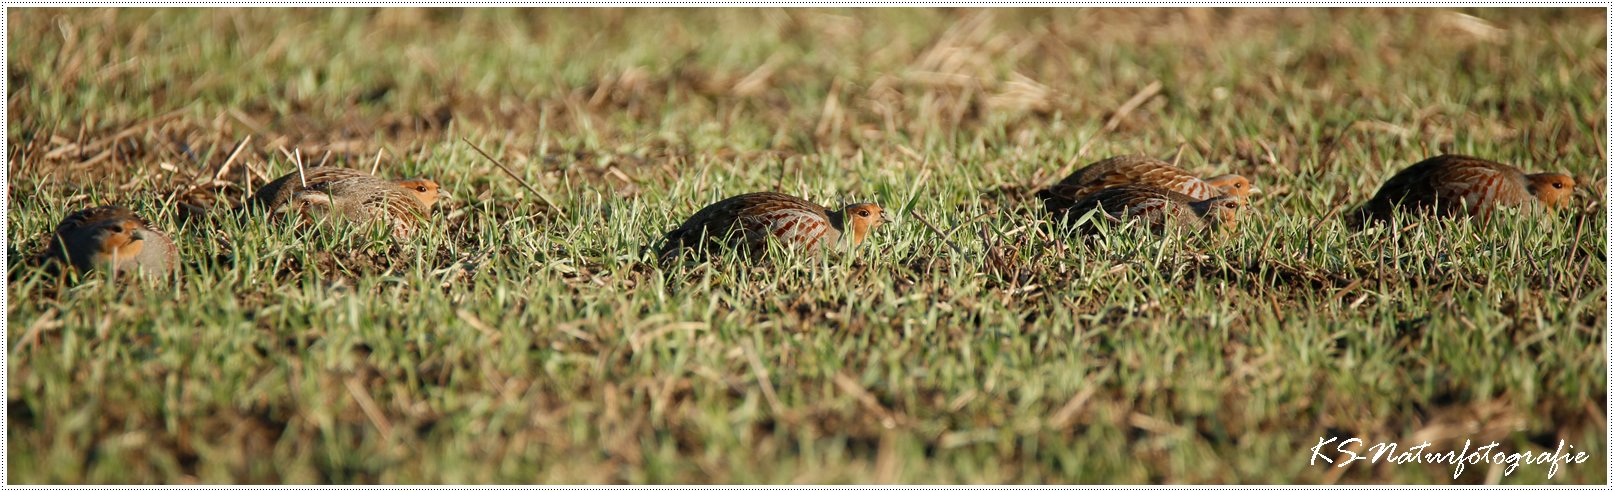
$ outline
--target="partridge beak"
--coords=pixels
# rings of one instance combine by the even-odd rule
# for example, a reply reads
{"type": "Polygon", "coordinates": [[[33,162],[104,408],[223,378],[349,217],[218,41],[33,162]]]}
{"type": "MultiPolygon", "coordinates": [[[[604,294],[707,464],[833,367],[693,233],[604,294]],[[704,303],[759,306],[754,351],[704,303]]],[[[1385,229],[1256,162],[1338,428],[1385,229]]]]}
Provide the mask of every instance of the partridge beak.
{"type": "Polygon", "coordinates": [[[142,233],[138,231],[132,231],[130,235],[130,242],[140,241],[144,239],[142,233]]]}
{"type": "Polygon", "coordinates": [[[1248,194],[1252,196],[1262,195],[1265,192],[1258,187],[1252,184],[1248,194]]]}

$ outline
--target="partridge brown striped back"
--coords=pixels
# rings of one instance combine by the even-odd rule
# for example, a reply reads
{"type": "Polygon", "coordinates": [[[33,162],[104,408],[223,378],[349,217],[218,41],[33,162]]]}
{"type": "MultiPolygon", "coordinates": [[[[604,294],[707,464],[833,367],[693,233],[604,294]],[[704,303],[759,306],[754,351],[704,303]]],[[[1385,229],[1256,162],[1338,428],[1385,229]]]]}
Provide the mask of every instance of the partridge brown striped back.
{"type": "Polygon", "coordinates": [[[1068,223],[1076,221],[1090,212],[1095,214],[1083,228],[1083,232],[1092,232],[1094,221],[1105,220],[1118,222],[1135,218],[1155,231],[1165,231],[1171,224],[1181,229],[1196,230],[1210,228],[1233,229],[1243,200],[1230,196],[1221,196],[1199,200],[1177,192],[1144,185],[1124,185],[1105,189],[1083,196],[1068,207],[1049,210],[1057,220],[1068,223]]]}
{"type": "Polygon", "coordinates": [[[127,208],[113,205],[90,208],[72,213],[58,224],[50,246],[50,254],[81,271],[88,271],[105,268],[121,274],[140,273],[168,274],[178,267],[178,250],[168,236],[154,229],[143,219],[127,208]]]}
{"type": "Polygon", "coordinates": [[[1398,209],[1419,213],[1433,213],[1446,216],[1472,215],[1486,217],[1498,209],[1506,207],[1523,207],[1529,209],[1551,209],[1566,206],[1573,193],[1574,181],[1568,175],[1556,173],[1526,174],[1513,166],[1473,157],[1458,155],[1441,155],[1417,163],[1397,173],[1384,183],[1374,196],[1348,216],[1351,222],[1362,226],[1371,221],[1388,221],[1398,209]]]}
{"type": "Polygon", "coordinates": [[[848,233],[853,244],[861,243],[872,228],[884,221],[883,211],[876,205],[867,203],[853,204],[838,212],[788,194],[761,192],[734,196],[702,208],[676,228],[666,233],[658,255],[668,257],[686,249],[704,252],[719,248],[734,248],[749,254],[766,251],[768,241],[776,241],[785,246],[817,253],[840,242],[848,233]]]}
{"type": "Polygon", "coordinates": [[[1177,192],[1198,201],[1224,195],[1247,197],[1253,189],[1248,180],[1239,175],[1224,175],[1206,180],[1158,159],[1140,155],[1123,155],[1102,160],[1078,170],[1037,195],[1045,201],[1055,201],[1057,205],[1067,206],[1084,196],[1108,188],[1125,185],[1142,185],[1177,192]]]}

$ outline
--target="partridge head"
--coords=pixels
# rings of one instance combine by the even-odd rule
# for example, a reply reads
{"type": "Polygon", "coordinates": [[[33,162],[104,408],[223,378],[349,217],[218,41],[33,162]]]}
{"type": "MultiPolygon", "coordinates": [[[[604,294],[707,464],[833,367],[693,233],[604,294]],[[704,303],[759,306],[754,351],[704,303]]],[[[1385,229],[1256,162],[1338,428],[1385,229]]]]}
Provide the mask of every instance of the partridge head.
{"type": "Polygon", "coordinates": [[[1559,209],[1567,207],[1571,200],[1576,182],[1571,176],[1561,173],[1537,173],[1526,176],[1529,182],[1529,193],[1548,209],[1559,209]]]}
{"type": "Polygon", "coordinates": [[[1204,181],[1216,189],[1223,195],[1246,199],[1251,196],[1262,194],[1262,190],[1254,186],[1246,177],[1236,174],[1225,174],[1205,179],[1204,181]]]}
{"type": "Polygon", "coordinates": [[[1237,220],[1245,207],[1243,196],[1226,195],[1189,203],[1195,213],[1205,221],[1210,228],[1232,231],[1237,229],[1237,220]]]}
{"type": "Polygon", "coordinates": [[[441,196],[439,185],[430,179],[422,178],[408,178],[393,181],[413,195],[424,204],[427,209],[432,208],[441,196]]]}
{"type": "Polygon", "coordinates": [[[842,219],[843,223],[850,222],[851,238],[854,244],[861,244],[875,227],[889,222],[883,210],[879,205],[872,203],[856,203],[845,207],[837,213],[842,219]]]}

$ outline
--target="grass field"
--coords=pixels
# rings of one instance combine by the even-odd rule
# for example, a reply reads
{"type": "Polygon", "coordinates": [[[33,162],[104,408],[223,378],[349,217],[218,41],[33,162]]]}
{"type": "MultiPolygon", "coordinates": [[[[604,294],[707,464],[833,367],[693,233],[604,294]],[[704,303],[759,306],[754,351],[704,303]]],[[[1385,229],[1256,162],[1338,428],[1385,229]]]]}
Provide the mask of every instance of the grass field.
{"type": "Polygon", "coordinates": [[[8,9],[7,480],[11,483],[867,483],[1604,483],[1606,388],[1603,200],[1606,44],[1603,10],[774,10],[64,10],[8,9]],[[1127,152],[1174,158],[1198,173],[1242,172],[1264,190],[1236,232],[1202,241],[1123,231],[1089,243],[1049,230],[1034,191],[1076,165],[1127,152]],[[732,194],[779,189],[827,204],[876,200],[897,218],[856,251],[819,259],[777,255],[756,266],[730,257],[661,268],[646,247],[701,206],[732,194]],[[1489,225],[1443,220],[1356,232],[1338,218],[1399,168],[1444,151],[1477,155],[1533,169],[1572,172],[1585,185],[1572,209],[1543,219],[1510,215],[1489,225]],[[435,178],[449,195],[424,236],[397,244],[372,231],[297,228],[229,213],[250,189],[294,169],[288,153],[305,161],[435,178]],[[57,280],[25,262],[68,211],[113,201],[131,205],[174,236],[188,265],[178,281],[57,280]],[[1592,460],[1558,469],[1474,466],[1454,480],[1451,466],[1359,462],[1343,469],[1309,465],[1310,448],[1330,435],[1445,450],[1497,440],[1504,451],[1550,451],[1562,439],[1592,460]],[[498,157],[557,205],[552,207],[476,153],[466,139],[498,157]]]}

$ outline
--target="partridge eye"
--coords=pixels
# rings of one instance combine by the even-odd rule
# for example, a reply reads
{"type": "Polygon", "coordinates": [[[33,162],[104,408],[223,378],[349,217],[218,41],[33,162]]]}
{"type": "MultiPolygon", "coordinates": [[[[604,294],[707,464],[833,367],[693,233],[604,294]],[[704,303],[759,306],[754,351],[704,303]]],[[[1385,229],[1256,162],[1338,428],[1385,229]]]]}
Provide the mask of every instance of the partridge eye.
{"type": "Polygon", "coordinates": [[[866,210],[861,210],[857,213],[862,217],[868,217],[870,216],[870,212],[866,210]]]}
{"type": "Polygon", "coordinates": [[[109,226],[109,230],[110,230],[114,233],[122,233],[124,229],[120,226],[114,225],[113,226],[109,226]]]}
{"type": "Polygon", "coordinates": [[[1554,184],[1553,182],[1553,187],[1557,189],[1561,189],[1565,186],[1562,182],[1555,182],[1554,184]]]}
{"type": "Polygon", "coordinates": [[[423,193],[427,191],[427,187],[423,185],[416,187],[416,190],[423,193]]]}

